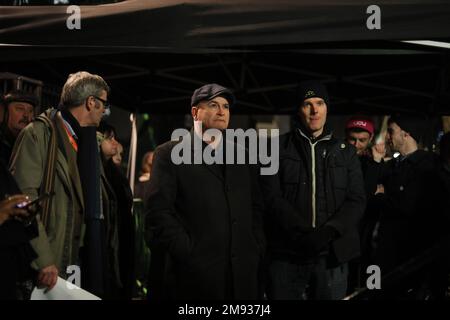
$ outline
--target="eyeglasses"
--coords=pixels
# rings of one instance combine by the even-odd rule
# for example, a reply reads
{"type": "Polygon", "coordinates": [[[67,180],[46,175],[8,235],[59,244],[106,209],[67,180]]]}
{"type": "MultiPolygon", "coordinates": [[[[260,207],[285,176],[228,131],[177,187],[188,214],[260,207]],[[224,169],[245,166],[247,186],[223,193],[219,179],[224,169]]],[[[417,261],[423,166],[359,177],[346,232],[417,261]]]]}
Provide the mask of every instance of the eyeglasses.
{"type": "Polygon", "coordinates": [[[102,102],[105,108],[105,109],[109,109],[110,107],[110,103],[108,101],[101,98],[97,96],[92,96],[96,99],[102,102]]]}

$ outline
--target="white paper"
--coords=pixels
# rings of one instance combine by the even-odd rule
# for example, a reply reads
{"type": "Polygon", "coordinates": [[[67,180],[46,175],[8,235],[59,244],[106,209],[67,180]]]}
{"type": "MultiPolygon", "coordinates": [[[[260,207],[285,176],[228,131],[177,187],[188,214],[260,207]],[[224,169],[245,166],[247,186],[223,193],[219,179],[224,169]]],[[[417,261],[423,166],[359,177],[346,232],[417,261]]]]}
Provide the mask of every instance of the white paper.
{"type": "Polygon", "coordinates": [[[90,293],[59,277],[58,277],[56,285],[49,292],[45,293],[46,288],[42,289],[35,287],[31,295],[31,300],[101,300],[100,298],[90,293]]]}

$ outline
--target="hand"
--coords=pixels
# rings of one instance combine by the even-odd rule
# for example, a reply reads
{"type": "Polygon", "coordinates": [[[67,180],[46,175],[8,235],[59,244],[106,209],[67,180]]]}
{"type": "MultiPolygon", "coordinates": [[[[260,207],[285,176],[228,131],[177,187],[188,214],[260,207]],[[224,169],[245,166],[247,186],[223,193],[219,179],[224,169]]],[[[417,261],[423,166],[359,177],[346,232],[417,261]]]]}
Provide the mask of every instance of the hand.
{"type": "Polygon", "coordinates": [[[375,194],[375,195],[380,193],[383,194],[385,193],[384,186],[382,184],[378,184],[377,187],[375,194]]]}
{"type": "Polygon", "coordinates": [[[336,235],[336,230],[332,227],[326,226],[315,230],[299,238],[296,242],[297,249],[299,253],[308,257],[317,257],[320,253],[322,251],[327,248],[328,245],[333,239],[336,235]]]}
{"type": "Polygon", "coordinates": [[[385,144],[384,142],[380,142],[380,143],[373,145],[371,149],[372,153],[372,156],[373,160],[379,163],[386,155],[386,149],[385,144]]]}
{"type": "Polygon", "coordinates": [[[20,203],[29,201],[29,197],[21,194],[10,196],[6,199],[0,202],[0,226],[7,220],[14,217],[24,217],[28,216],[27,210],[15,207],[20,203]]]}
{"type": "Polygon", "coordinates": [[[40,270],[38,276],[38,287],[47,287],[47,291],[52,289],[56,284],[58,276],[58,270],[56,266],[54,265],[50,265],[40,270]]]}

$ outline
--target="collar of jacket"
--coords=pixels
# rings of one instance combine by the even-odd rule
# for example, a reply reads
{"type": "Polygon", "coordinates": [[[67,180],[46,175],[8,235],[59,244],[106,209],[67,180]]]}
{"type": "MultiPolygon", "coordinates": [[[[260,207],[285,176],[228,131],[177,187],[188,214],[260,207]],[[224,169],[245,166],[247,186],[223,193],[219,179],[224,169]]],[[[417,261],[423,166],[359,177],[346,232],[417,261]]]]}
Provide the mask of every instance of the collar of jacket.
{"type": "Polygon", "coordinates": [[[204,142],[200,136],[195,132],[193,128],[191,128],[189,135],[184,136],[182,139],[182,140],[186,139],[190,139],[191,145],[191,150],[194,152],[203,152],[204,148],[207,146],[206,142],[204,142]],[[201,143],[197,143],[200,142],[201,140],[201,143]]]}
{"type": "MultiPolygon", "coordinates": [[[[192,128],[189,133],[190,137],[186,136],[181,139],[187,138],[191,139],[191,148],[193,152],[203,152],[205,148],[210,147],[210,145],[206,142],[196,133],[195,133],[193,128],[192,128]],[[197,142],[193,142],[196,140],[197,140],[197,142]],[[201,141],[201,143],[197,143],[200,141],[201,141]]],[[[222,130],[222,138],[221,136],[222,141],[213,149],[226,148],[226,145],[229,145],[229,141],[226,138],[225,134],[225,130],[222,130]]]]}
{"type": "Polygon", "coordinates": [[[430,156],[429,152],[426,152],[428,151],[418,149],[418,150],[415,151],[411,153],[400,159],[400,163],[402,161],[407,161],[413,164],[416,164],[420,162],[426,157],[430,156]]]}
{"type": "Polygon", "coordinates": [[[331,131],[325,126],[321,135],[317,137],[313,137],[305,133],[307,132],[303,126],[299,126],[296,131],[296,136],[297,136],[306,140],[311,144],[314,144],[318,142],[327,140],[331,140],[332,136],[333,136],[331,131]]]}
{"type": "Polygon", "coordinates": [[[80,125],[76,118],[72,115],[72,113],[65,109],[64,109],[60,111],[63,119],[68,122],[75,134],[78,140],[79,139],[80,139],[81,126],[80,125]]]}

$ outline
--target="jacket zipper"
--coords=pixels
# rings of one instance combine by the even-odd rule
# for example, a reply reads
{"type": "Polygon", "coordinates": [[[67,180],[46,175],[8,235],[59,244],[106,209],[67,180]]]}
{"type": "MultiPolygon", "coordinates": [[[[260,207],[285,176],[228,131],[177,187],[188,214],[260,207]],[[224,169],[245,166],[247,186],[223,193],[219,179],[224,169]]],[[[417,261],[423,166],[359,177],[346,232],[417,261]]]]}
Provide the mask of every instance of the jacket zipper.
{"type": "Polygon", "coordinates": [[[316,184],[315,163],[315,147],[317,143],[323,141],[332,139],[331,138],[331,134],[325,136],[319,140],[311,144],[311,140],[299,129],[299,131],[302,136],[306,138],[310,145],[311,149],[311,162],[312,160],[311,166],[312,188],[312,193],[311,191],[312,199],[312,227],[316,229],[316,184]]]}
{"type": "Polygon", "coordinates": [[[311,148],[311,155],[312,163],[311,167],[312,173],[312,227],[315,228],[316,226],[316,184],[315,163],[315,146],[317,142],[313,144],[309,141],[311,148]]]}

